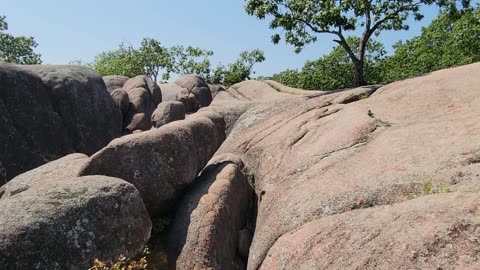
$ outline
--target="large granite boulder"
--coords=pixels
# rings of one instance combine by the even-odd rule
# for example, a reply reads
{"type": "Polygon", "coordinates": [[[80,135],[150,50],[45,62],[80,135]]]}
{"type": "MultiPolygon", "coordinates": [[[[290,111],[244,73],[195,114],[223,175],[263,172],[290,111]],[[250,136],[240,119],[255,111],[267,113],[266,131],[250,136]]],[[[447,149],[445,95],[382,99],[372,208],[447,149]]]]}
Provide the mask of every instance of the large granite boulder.
{"type": "Polygon", "coordinates": [[[121,136],[122,132],[121,122],[122,120],[120,112],[116,107],[112,98],[106,90],[102,77],[93,70],[85,67],[68,65],[64,66],[48,65],[33,65],[31,66],[19,66],[23,69],[31,71],[41,78],[48,90],[51,103],[55,111],[60,117],[64,126],[67,138],[71,138],[73,149],[77,152],[84,153],[90,155],[94,153],[106,145],[114,138],[121,136]]]}
{"type": "Polygon", "coordinates": [[[72,137],[68,136],[63,120],[55,110],[51,97],[51,93],[38,76],[15,65],[0,63],[0,185],[19,174],[75,151],[72,142],[72,137]]]}
{"type": "Polygon", "coordinates": [[[0,201],[0,266],[4,269],[88,269],[95,258],[107,261],[118,259],[119,255],[134,256],[142,250],[150,236],[151,222],[141,198],[134,186],[122,180],[103,176],[89,176],[53,182],[30,189],[0,201]]]}
{"type": "Polygon", "coordinates": [[[210,89],[208,85],[203,78],[197,75],[192,74],[190,75],[185,75],[177,79],[175,83],[181,87],[188,90],[188,92],[193,94],[198,101],[200,108],[209,106],[212,101],[212,97],[210,89]]]}
{"type": "Polygon", "coordinates": [[[248,222],[252,214],[253,191],[242,171],[243,163],[240,158],[230,155],[216,156],[206,167],[201,175],[184,196],[178,207],[174,222],[169,233],[171,237],[169,261],[172,269],[245,269],[250,241],[242,241],[243,235],[253,233],[248,226],[248,222]]]}
{"type": "Polygon", "coordinates": [[[71,154],[51,162],[17,176],[6,184],[0,187],[0,200],[13,196],[32,188],[35,188],[42,185],[76,177],[78,175],[80,168],[89,160],[87,155],[75,153],[77,154],[71,154]]]}
{"type": "Polygon", "coordinates": [[[162,100],[162,93],[160,87],[153,81],[145,75],[140,75],[128,80],[122,88],[127,92],[130,102],[127,114],[125,116],[123,122],[123,126],[127,133],[130,133],[137,130],[143,131],[148,130],[152,127],[152,121],[151,123],[152,114],[157,106],[159,105],[162,100]]]}
{"type": "Polygon", "coordinates": [[[153,127],[158,128],[162,126],[171,122],[185,119],[185,107],[183,103],[178,101],[166,101],[159,104],[152,115],[152,123],[153,127]]]}
{"type": "Polygon", "coordinates": [[[162,93],[160,88],[153,80],[148,77],[144,75],[139,75],[126,81],[122,88],[128,92],[133,89],[138,88],[142,88],[147,89],[150,94],[150,95],[151,100],[156,108],[161,101],[162,103],[162,93]]]}
{"type": "Polygon", "coordinates": [[[148,130],[152,127],[151,118],[152,114],[154,110],[154,105],[151,99],[150,94],[147,89],[143,88],[134,88],[127,91],[130,103],[128,111],[126,116],[124,119],[124,129],[132,132],[136,130],[141,130],[143,131],[148,130]]]}
{"type": "Polygon", "coordinates": [[[147,208],[152,216],[159,215],[169,210],[172,202],[177,199],[181,191],[193,181],[225,139],[225,124],[222,117],[217,114],[210,114],[207,118],[205,114],[182,121],[173,122],[159,128],[136,134],[128,135],[113,141],[106,147],[92,156],[82,169],[79,175],[106,175],[121,178],[135,185],[140,192],[147,208]]]}
{"type": "Polygon", "coordinates": [[[127,116],[130,106],[130,102],[128,94],[125,90],[124,90],[120,88],[115,90],[114,90],[109,94],[111,95],[113,99],[115,104],[121,112],[122,114],[122,121],[123,123],[123,119],[127,116]]]}
{"type": "MultiPolygon", "coordinates": [[[[232,153],[240,156],[255,178],[255,190],[259,200],[257,223],[248,261],[248,269],[258,269],[267,261],[270,249],[274,262],[269,262],[273,269],[284,262],[293,267],[296,263],[313,261],[320,262],[318,268],[323,268],[322,258],[331,258],[332,268],[342,268],[342,261],[347,262],[358,257],[336,252],[348,246],[349,250],[361,250],[366,246],[373,252],[383,252],[386,247],[368,244],[376,242],[368,235],[375,235],[376,227],[366,227],[353,220],[347,224],[359,224],[348,232],[340,225],[343,219],[339,216],[337,222],[326,221],[323,226],[322,219],[349,211],[363,215],[356,209],[395,204],[439,192],[467,190],[471,192],[480,192],[479,178],[480,172],[480,95],[480,63],[436,72],[425,76],[394,83],[381,88],[372,93],[376,88],[360,88],[337,93],[319,94],[281,99],[252,108],[242,115],[217,154],[232,153]],[[292,247],[291,239],[302,237],[308,232],[300,231],[301,226],[313,222],[321,227],[310,235],[318,234],[319,244],[326,240],[322,233],[328,233],[335,239],[354,236],[357,230],[367,236],[362,241],[342,242],[339,248],[312,250],[310,242],[298,241],[306,246],[292,247]],[[334,223],[334,228],[322,230],[334,223]],[[303,257],[295,259],[293,253],[303,257]],[[309,256],[327,256],[320,258],[314,258],[309,256]]],[[[458,207],[445,207],[444,211],[453,211],[445,216],[441,209],[428,210],[434,215],[438,215],[444,227],[455,227],[460,221],[448,217],[460,211],[458,207]]],[[[457,259],[479,254],[475,249],[465,248],[454,254],[457,259]]],[[[469,238],[473,234],[468,227],[458,226],[458,233],[469,238]]],[[[391,253],[375,256],[374,262],[391,260],[391,253]]],[[[433,253],[421,255],[428,260],[435,260],[437,255],[433,253]]],[[[401,228],[407,224],[395,224],[389,228],[401,228]]],[[[303,269],[310,269],[310,264],[302,264],[303,269]]],[[[408,219],[399,219],[394,222],[409,222],[408,219]]],[[[456,266],[447,262],[447,269],[456,266]]]]}
{"type": "Polygon", "coordinates": [[[128,77],[119,75],[111,75],[107,76],[104,76],[103,79],[104,82],[107,90],[110,93],[117,89],[122,88],[123,86],[129,79],[128,77]]]}
{"type": "Polygon", "coordinates": [[[170,101],[181,101],[185,106],[187,113],[196,112],[200,108],[209,106],[212,101],[212,95],[210,89],[208,85],[203,78],[197,75],[184,75],[176,80],[174,83],[162,84],[162,90],[163,100],[170,101]]]}

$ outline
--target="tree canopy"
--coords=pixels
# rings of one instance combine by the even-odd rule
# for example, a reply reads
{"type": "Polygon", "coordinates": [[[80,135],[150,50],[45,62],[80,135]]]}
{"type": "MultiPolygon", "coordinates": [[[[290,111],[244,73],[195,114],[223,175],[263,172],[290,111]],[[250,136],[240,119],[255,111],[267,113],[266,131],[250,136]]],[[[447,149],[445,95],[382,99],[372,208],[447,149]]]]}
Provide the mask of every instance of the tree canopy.
{"type": "Polygon", "coordinates": [[[33,37],[29,37],[21,36],[16,37],[12,35],[5,32],[8,28],[8,24],[5,16],[0,16],[0,61],[18,64],[41,64],[41,55],[34,52],[34,48],[38,46],[33,37]]]}
{"type": "MultiPolygon", "coordinates": [[[[354,72],[352,68],[351,60],[346,52],[341,46],[337,46],[328,54],[314,61],[307,61],[303,68],[299,71],[295,70],[288,70],[272,76],[273,79],[289,86],[305,89],[328,90],[347,88],[351,87],[354,76],[354,72]]],[[[365,62],[365,79],[370,83],[377,83],[383,81],[383,75],[382,62],[385,58],[386,52],[382,43],[372,40],[367,43],[365,62]]],[[[358,37],[350,37],[345,40],[353,49],[358,45],[358,37]]]]}
{"type": "Polygon", "coordinates": [[[470,9],[462,13],[452,16],[445,12],[441,13],[428,27],[423,28],[421,35],[405,42],[399,42],[394,45],[395,53],[385,61],[384,65],[385,75],[384,81],[392,81],[422,74],[437,70],[471,63],[480,61],[480,5],[474,9],[470,9]]]}
{"type": "MultiPolygon", "coordinates": [[[[265,57],[263,51],[257,49],[250,51],[243,51],[235,62],[226,67],[220,64],[216,68],[212,68],[210,57],[214,54],[213,51],[202,49],[197,47],[176,45],[169,48],[162,46],[159,41],[151,38],[144,38],[139,48],[135,48],[131,45],[121,44],[118,49],[101,53],[97,55],[93,63],[85,64],[93,68],[103,76],[110,75],[121,75],[129,77],[133,77],[139,75],[147,75],[157,82],[160,78],[165,81],[170,78],[171,73],[179,75],[196,74],[205,78],[208,82],[222,83],[228,85],[242,81],[249,78],[253,73],[253,66],[257,63],[264,61],[265,57]]],[[[81,60],[77,60],[71,63],[77,63],[82,64],[81,60]]]]}
{"type": "MultiPolygon", "coordinates": [[[[269,27],[273,29],[281,28],[286,42],[296,47],[296,52],[300,52],[305,45],[317,41],[319,34],[330,34],[335,37],[334,41],[342,47],[350,58],[354,68],[354,78],[353,85],[357,86],[366,84],[364,73],[365,54],[368,41],[373,35],[385,30],[407,30],[410,26],[406,23],[408,18],[411,14],[415,20],[421,20],[423,16],[420,9],[421,5],[429,5],[436,4],[442,7],[446,7],[453,12],[457,9],[457,3],[465,7],[470,5],[470,0],[463,0],[459,1],[453,0],[379,0],[375,1],[367,0],[320,0],[316,1],[308,0],[247,0],[245,9],[248,14],[264,19],[269,15],[272,19],[269,27]],[[362,30],[355,50],[349,43],[344,32],[362,30]]],[[[273,43],[278,43],[281,39],[280,34],[276,34],[272,36],[273,43]]]]}

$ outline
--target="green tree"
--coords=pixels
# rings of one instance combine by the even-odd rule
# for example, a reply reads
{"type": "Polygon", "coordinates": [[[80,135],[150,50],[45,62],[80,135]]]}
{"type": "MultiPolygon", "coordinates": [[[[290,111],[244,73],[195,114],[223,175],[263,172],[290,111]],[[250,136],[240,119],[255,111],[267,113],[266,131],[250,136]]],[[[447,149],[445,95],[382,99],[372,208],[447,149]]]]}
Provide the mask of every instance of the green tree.
{"type": "MultiPolygon", "coordinates": [[[[453,0],[378,0],[374,1],[368,0],[320,0],[316,1],[310,0],[247,0],[245,9],[248,14],[263,19],[269,16],[273,17],[269,25],[273,29],[282,28],[286,42],[296,47],[296,52],[300,52],[305,45],[316,41],[319,34],[330,34],[337,37],[333,40],[344,49],[353,64],[354,70],[353,86],[358,86],[366,84],[364,75],[366,46],[372,35],[384,30],[406,30],[410,27],[406,23],[408,16],[413,15],[416,20],[421,20],[423,16],[420,10],[420,6],[436,4],[442,7],[448,7],[451,11],[456,11],[457,3],[461,3],[464,7],[469,6],[470,0],[459,1],[453,0]],[[358,44],[356,50],[349,45],[343,32],[361,30],[362,32],[358,40],[358,44]]],[[[280,34],[275,34],[271,39],[276,45],[281,39],[280,34]]]]}
{"type": "Polygon", "coordinates": [[[238,59],[234,63],[230,64],[226,67],[220,64],[215,70],[211,80],[215,83],[221,83],[225,85],[230,85],[249,79],[252,74],[254,74],[253,67],[256,63],[260,63],[265,61],[265,57],[264,52],[258,49],[255,49],[251,51],[245,51],[241,52],[238,59]]]}
{"type": "Polygon", "coordinates": [[[8,29],[8,24],[5,16],[0,16],[0,61],[18,64],[41,64],[41,55],[34,52],[33,49],[38,46],[33,37],[29,37],[21,36],[15,37],[12,35],[4,32],[8,29]]]}
{"type": "Polygon", "coordinates": [[[179,45],[171,47],[169,50],[170,56],[170,67],[172,71],[180,75],[192,74],[196,74],[201,76],[207,79],[209,79],[211,71],[211,63],[209,57],[213,55],[213,51],[201,49],[199,48],[190,46],[186,47],[179,45]]]}
{"type": "Polygon", "coordinates": [[[103,76],[110,75],[121,75],[129,77],[133,77],[139,75],[146,74],[145,72],[144,63],[142,62],[142,58],[139,52],[131,47],[121,43],[118,49],[99,53],[95,58],[91,66],[99,73],[103,76]]]}
{"type": "MultiPolygon", "coordinates": [[[[299,71],[295,70],[288,70],[279,74],[274,75],[273,79],[286,85],[304,89],[330,90],[346,88],[352,87],[352,82],[354,78],[354,70],[351,68],[352,64],[350,57],[341,46],[337,46],[328,54],[314,61],[307,61],[303,68],[299,71]]],[[[365,58],[365,80],[370,83],[373,84],[383,81],[383,68],[382,64],[386,54],[383,44],[374,40],[370,40],[367,44],[365,58]]],[[[354,50],[358,45],[358,37],[349,37],[345,40],[354,50]]]]}
{"type": "Polygon", "coordinates": [[[441,13],[428,27],[423,28],[421,35],[405,42],[399,42],[394,45],[395,53],[385,61],[384,66],[386,81],[393,81],[426,73],[441,69],[472,63],[480,60],[480,5],[473,9],[467,10],[454,16],[445,12],[441,13]]]}
{"type": "Polygon", "coordinates": [[[168,49],[162,46],[160,42],[154,39],[150,38],[144,38],[141,43],[141,45],[137,53],[141,57],[140,61],[144,66],[144,70],[146,75],[152,78],[152,80],[157,81],[158,77],[162,69],[166,71],[162,74],[162,80],[168,80],[171,72],[172,72],[171,54],[169,53],[168,49]]]}

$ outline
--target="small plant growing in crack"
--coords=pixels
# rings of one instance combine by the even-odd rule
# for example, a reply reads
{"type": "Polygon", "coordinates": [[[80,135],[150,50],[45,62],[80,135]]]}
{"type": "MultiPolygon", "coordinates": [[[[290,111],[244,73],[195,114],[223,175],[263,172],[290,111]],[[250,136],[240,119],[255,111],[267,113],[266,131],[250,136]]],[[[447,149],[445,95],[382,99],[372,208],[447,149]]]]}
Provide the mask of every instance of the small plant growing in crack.
{"type": "Polygon", "coordinates": [[[424,181],[421,185],[422,193],[423,197],[424,196],[435,194],[449,193],[451,191],[449,187],[444,185],[440,185],[434,186],[433,180],[432,179],[424,181]]]}

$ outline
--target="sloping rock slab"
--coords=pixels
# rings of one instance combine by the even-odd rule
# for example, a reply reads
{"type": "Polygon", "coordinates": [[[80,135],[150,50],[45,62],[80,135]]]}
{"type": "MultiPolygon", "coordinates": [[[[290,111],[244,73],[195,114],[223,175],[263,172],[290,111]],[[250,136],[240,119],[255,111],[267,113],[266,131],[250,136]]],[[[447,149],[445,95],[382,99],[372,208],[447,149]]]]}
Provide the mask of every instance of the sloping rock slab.
{"type": "Polygon", "coordinates": [[[133,185],[118,179],[102,176],[89,176],[47,184],[26,191],[0,201],[0,264],[3,269],[88,269],[95,257],[104,260],[115,260],[122,254],[126,256],[133,256],[142,250],[150,236],[151,223],[140,195],[133,185]]]}
{"type": "Polygon", "coordinates": [[[106,89],[102,77],[92,69],[80,66],[62,65],[33,65],[31,66],[21,66],[22,69],[28,70],[40,76],[49,91],[50,99],[55,111],[60,117],[66,130],[67,135],[72,141],[73,146],[76,152],[84,153],[90,155],[94,153],[106,145],[113,139],[122,135],[122,117],[112,98],[106,89]]]}
{"type": "Polygon", "coordinates": [[[476,193],[454,193],[429,196],[394,205],[353,211],[316,220],[280,237],[269,251],[260,269],[407,269],[478,269],[480,265],[480,248],[478,244],[480,240],[480,207],[480,195],[476,193]]]}
{"type": "Polygon", "coordinates": [[[341,213],[354,209],[398,203],[422,195],[425,191],[425,187],[431,185],[433,190],[457,190],[464,185],[473,190],[478,190],[480,145],[480,64],[476,63],[388,85],[379,89],[371,96],[362,94],[363,88],[324,95],[317,95],[282,100],[256,107],[242,115],[218,153],[232,153],[240,156],[255,177],[255,189],[260,201],[255,234],[249,256],[248,269],[258,269],[266,255],[277,239],[313,219],[341,213]]]}
{"type": "Polygon", "coordinates": [[[228,155],[226,156],[219,156],[210,162],[197,180],[195,185],[189,189],[179,206],[171,232],[171,252],[169,260],[173,269],[246,269],[246,257],[242,257],[242,250],[244,255],[248,255],[249,242],[243,251],[240,246],[242,230],[248,231],[247,226],[249,206],[251,206],[253,191],[242,171],[243,163],[238,157],[228,155]]]}

